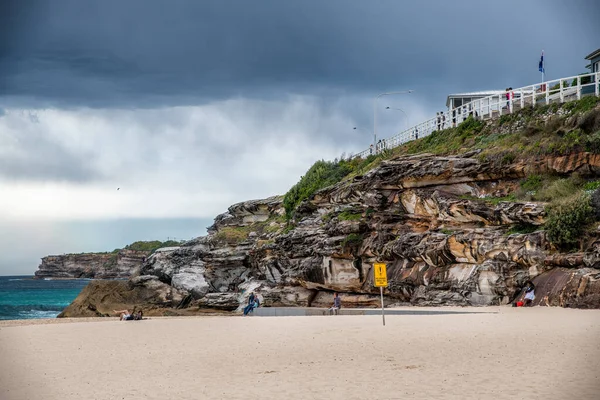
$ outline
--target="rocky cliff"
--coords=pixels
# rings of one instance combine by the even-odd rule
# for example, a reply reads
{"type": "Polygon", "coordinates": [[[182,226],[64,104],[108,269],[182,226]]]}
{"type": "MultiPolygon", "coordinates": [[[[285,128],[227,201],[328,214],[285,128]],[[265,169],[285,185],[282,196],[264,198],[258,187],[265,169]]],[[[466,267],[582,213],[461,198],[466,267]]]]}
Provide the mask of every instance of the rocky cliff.
{"type": "Polygon", "coordinates": [[[58,278],[67,279],[80,278],[103,279],[113,279],[126,278],[130,277],[135,270],[140,268],[145,260],[152,253],[149,251],[140,251],[124,249],[111,253],[89,253],[57,255],[52,255],[42,258],[42,261],[35,273],[35,278],[58,278]]]}
{"type": "MultiPolygon", "coordinates": [[[[156,252],[145,262],[138,275],[122,286],[102,289],[118,291],[118,304],[140,305],[159,314],[163,310],[208,310],[231,311],[241,308],[249,291],[258,291],[265,306],[326,306],[331,304],[331,291],[342,291],[343,307],[369,307],[378,305],[377,289],[373,287],[372,266],[374,262],[387,262],[389,287],[385,291],[386,304],[479,306],[509,304],[519,296],[526,281],[531,280],[537,285],[535,305],[592,308],[600,308],[600,231],[592,219],[587,222],[586,233],[577,246],[566,251],[549,238],[545,225],[548,219],[548,203],[535,198],[535,191],[526,191],[532,177],[546,176],[569,183],[571,178],[593,183],[600,173],[600,155],[581,146],[559,152],[551,151],[534,154],[493,157],[494,145],[486,152],[479,149],[456,155],[398,154],[383,160],[366,172],[320,190],[299,204],[291,221],[287,222],[281,196],[235,204],[217,217],[207,236],[194,239],[178,247],[156,252]],[[520,191],[535,201],[517,200],[514,194],[520,191]],[[143,301],[135,294],[141,291],[146,293],[143,301]]],[[[64,316],[82,315],[91,308],[99,316],[113,307],[99,296],[84,296],[65,311],[64,316]]],[[[512,129],[520,135],[525,124],[521,119],[495,125],[483,138],[504,135],[512,129]]],[[[580,118],[567,116],[561,125],[581,130],[580,118]]],[[[593,134],[600,126],[599,111],[594,120],[583,119],[593,134]]],[[[522,134],[528,140],[544,140],[544,131],[522,134]]],[[[556,132],[558,144],[566,132],[556,132]]],[[[432,143],[440,138],[424,138],[432,143]]]]}

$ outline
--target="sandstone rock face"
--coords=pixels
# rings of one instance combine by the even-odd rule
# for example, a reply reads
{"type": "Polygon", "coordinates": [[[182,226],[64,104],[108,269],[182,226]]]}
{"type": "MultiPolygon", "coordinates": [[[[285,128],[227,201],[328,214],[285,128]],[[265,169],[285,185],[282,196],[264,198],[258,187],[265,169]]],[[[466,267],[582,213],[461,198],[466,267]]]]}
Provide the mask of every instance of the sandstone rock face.
{"type": "Polygon", "coordinates": [[[117,279],[130,277],[135,271],[141,267],[146,258],[151,253],[144,251],[137,251],[124,249],[116,253],[93,253],[71,254],[50,256],[44,257],[35,274],[35,278],[62,278],[66,279],[81,278],[104,279],[117,279]]]}
{"type": "Polygon", "coordinates": [[[148,306],[177,304],[179,309],[224,311],[239,310],[245,305],[249,291],[257,292],[264,306],[330,306],[332,291],[340,291],[344,307],[377,307],[379,290],[373,287],[372,266],[374,262],[387,262],[389,287],[385,291],[387,304],[442,305],[476,306],[509,304],[519,296],[526,281],[531,280],[537,285],[536,304],[572,307],[600,307],[600,246],[595,241],[577,254],[560,254],[552,247],[541,227],[546,219],[545,204],[532,202],[486,202],[489,196],[507,196],[527,173],[548,170],[565,173],[576,171],[582,174],[600,174],[598,156],[582,154],[543,160],[527,165],[517,164],[501,167],[467,157],[425,155],[399,157],[382,163],[368,173],[320,191],[299,206],[293,224],[286,225],[281,196],[236,204],[217,217],[207,236],[192,240],[179,247],[158,251],[147,259],[140,271],[145,280],[133,279],[127,285],[155,294],[148,306]],[[540,229],[529,234],[509,234],[510,227],[524,225],[540,229]]]}

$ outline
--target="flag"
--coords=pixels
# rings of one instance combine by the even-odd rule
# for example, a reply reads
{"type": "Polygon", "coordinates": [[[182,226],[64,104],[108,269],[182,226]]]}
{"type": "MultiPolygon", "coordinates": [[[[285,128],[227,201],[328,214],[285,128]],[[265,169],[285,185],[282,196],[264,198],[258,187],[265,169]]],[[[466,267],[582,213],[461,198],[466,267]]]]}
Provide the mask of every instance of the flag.
{"type": "Polygon", "coordinates": [[[544,72],[544,54],[542,50],[541,58],[539,62],[539,72],[545,73],[544,72]]]}

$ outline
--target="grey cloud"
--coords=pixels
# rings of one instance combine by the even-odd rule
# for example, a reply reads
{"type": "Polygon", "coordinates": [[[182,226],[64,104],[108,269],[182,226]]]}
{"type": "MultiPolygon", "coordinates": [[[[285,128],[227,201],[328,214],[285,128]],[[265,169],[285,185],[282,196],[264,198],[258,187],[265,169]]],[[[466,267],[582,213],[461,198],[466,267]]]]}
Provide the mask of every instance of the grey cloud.
{"type": "MultiPolygon", "coordinates": [[[[7,132],[0,132],[0,144],[4,147],[0,161],[0,178],[5,180],[26,181],[59,181],[86,182],[103,179],[102,173],[92,168],[90,162],[96,155],[87,153],[79,153],[68,148],[60,143],[54,138],[40,130],[23,128],[13,135],[5,136],[7,132]],[[3,140],[12,142],[10,148],[3,140]]],[[[29,123],[35,125],[39,124],[39,117],[34,113],[28,113],[29,123]]]]}
{"type": "Polygon", "coordinates": [[[157,105],[190,104],[239,95],[246,97],[272,97],[285,92],[308,93],[329,96],[332,91],[370,92],[409,86],[443,97],[448,91],[525,84],[537,79],[536,60],[542,47],[547,51],[549,67],[555,76],[575,74],[584,67],[583,56],[594,48],[594,19],[600,12],[600,5],[591,0],[572,1],[568,4],[543,1],[462,2],[434,1],[407,2],[311,1],[237,1],[217,2],[107,1],[91,3],[70,0],[61,2],[33,1],[5,5],[0,41],[0,91],[11,100],[75,106],[79,105],[151,107],[157,105]]]}

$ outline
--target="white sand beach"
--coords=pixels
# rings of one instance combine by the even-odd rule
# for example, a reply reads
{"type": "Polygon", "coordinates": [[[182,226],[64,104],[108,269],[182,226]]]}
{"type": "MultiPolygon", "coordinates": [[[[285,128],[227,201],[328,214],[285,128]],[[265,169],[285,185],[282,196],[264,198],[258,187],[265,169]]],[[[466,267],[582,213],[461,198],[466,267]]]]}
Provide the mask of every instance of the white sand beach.
{"type": "Polygon", "coordinates": [[[79,320],[9,321],[0,324],[0,400],[45,399],[162,399],[438,399],[600,399],[600,311],[535,307],[527,309],[493,307],[457,310],[475,312],[471,314],[387,316],[385,328],[378,316],[280,317],[207,317],[153,318],[143,321],[120,322],[114,319],[79,320]]]}

